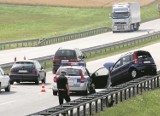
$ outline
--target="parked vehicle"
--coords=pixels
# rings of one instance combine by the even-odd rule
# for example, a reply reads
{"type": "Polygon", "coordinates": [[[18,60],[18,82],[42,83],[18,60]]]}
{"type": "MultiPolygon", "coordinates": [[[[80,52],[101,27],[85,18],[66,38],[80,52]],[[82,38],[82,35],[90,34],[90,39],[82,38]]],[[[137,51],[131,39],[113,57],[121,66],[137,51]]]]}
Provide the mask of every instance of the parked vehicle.
{"type": "Polygon", "coordinates": [[[86,58],[82,52],[81,50],[76,48],[77,49],[61,49],[61,48],[57,50],[53,58],[53,64],[52,71],[54,75],[58,69],[59,68],[61,64],[61,60],[69,60],[69,62],[79,62],[83,61],[84,63],[84,58],[86,58]]]}
{"type": "Polygon", "coordinates": [[[2,88],[3,89],[7,92],[9,92],[11,88],[10,85],[10,80],[9,76],[5,74],[2,68],[0,66],[0,93],[2,88]]]}
{"type": "Polygon", "coordinates": [[[56,74],[53,79],[53,86],[52,91],[53,89],[53,95],[57,95],[58,90],[57,89],[57,85],[56,81],[59,76],[61,71],[65,71],[66,72],[66,76],[68,79],[69,88],[70,92],[77,92],[82,93],[86,95],[93,92],[95,90],[92,88],[90,75],[86,67],[85,68],[85,63],[79,62],[68,62],[68,60],[65,64],[64,61],[57,71],[56,74]]]}
{"type": "Polygon", "coordinates": [[[110,85],[114,86],[115,85],[123,83],[133,79],[136,78],[146,75],[155,75],[157,74],[157,70],[156,65],[153,58],[152,58],[151,54],[147,51],[137,50],[139,51],[130,52],[120,57],[120,59],[115,63],[108,63],[108,62],[103,65],[105,66],[100,68],[96,71],[95,71],[91,77],[92,77],[92,81],[95,85],[95,88],[100,88],[107,87],[110,85]]]}
{"type": "Polygon", "coordinates": [[[38,61],[34,60],[23,60],[21,61],[16,61],[13,65],[10,70],[10,75],[9,73],[10,79],[10,83],[13,84],[15,82],[19,83],[22,82],[36,82],[34,83],[39,84],[39,81],[42,81],[44,84],[46,81],[46,72],[43,68],[38,61]]]}
{"type": "Polygon", "coordinates": [[[132,2],[130,3],[115,3],[112,7],[112,29],[113,33],[119,31],[137,31],[139,28],[141,20],[140,13],[140,7],[139,3],[132,2]]]}

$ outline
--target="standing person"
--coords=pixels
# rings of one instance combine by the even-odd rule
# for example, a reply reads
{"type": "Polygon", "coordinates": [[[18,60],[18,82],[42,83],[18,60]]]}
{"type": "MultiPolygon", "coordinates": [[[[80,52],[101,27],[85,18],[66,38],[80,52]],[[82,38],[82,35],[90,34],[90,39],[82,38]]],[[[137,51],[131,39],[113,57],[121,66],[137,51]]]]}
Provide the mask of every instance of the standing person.
{"type": "Polygon", "coordinates": [[[70,95],[69,90],[68,81],[66,77],[65,78],[66,72],[65,71],[61,71],[61,73],[59,77],[57,79],[57,86],[59,99],[59,103],[60,105],[63,104],[63,101],[65,98],[66,102],[70,102],[71,101],[70,98],[69,93],[70,95]]]}

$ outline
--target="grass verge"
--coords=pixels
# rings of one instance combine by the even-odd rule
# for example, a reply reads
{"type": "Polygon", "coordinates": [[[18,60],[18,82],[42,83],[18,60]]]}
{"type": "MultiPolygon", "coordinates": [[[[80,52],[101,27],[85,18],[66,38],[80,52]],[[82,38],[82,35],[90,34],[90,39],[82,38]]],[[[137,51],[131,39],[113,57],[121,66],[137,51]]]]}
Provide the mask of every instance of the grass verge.
{"type": "MultiPolygon", "coordinates": [[[[6,5],[0,4],[0,34],[0,42],[28,39],[38,38],[42,39],[43,38],[50,37],[67,34],[72,33],[79,32],[95,28],[107,26],[105,27],[111,27],[111,20],[107,14],[111,13],[111,8],[71,8],[40,6],[30,6],[10,5],[6,5]]],[[[141,12],[142,22],[152,20],[158,18],[158,13],[157,9],[156,4],[151,4],[146,6],[142,7],[141,12]]]]}
{"type": "Polygon", "coordinates": [[[152,91],[146,92],[145,92],[141,95],[137,95],[137,96],[129,100],[127,100],[122,103],[120,103],[116,105],[113,107],[105,109],[104,111],[99,113],[95,114],[95,116],[159,116],[160,114],[159,105],[160,107],[160,102],[158,102],[158,101],[160,97],[160,89],[157,89],[152,91]]]}

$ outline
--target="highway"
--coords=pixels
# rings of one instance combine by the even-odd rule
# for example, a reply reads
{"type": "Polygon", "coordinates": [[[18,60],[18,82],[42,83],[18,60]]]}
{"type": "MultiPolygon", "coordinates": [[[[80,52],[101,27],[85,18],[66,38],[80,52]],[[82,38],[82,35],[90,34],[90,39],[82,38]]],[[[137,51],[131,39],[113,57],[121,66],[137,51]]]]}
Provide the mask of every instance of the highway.
{"type": "MultiPolygon", "coordinates": [[[[42,87],[40,86],[42,85],[36,85],[33,83],[26,83],[16,84],[12,85],[11,90],[11,92],[7,93],[3,91],[0,95],[0,115],[3,116],[23,116],[42,110],[58,105],[58,97],[52,95],[52,88],[53,76],[54,76],[51,72],[47,72],[47,83],[45,84],[45,88],[46,92],[41,92],[42,87]]],[[[95,46],[122,40],[146,34],[151,33],[158,31],[160,31],[160,19],[158,19],[153,21],[147,22],[141,25],[140,30],[137,32],[121,33],[115,33],[113,34],[112,32],[101,34],[94,36],[81,39],[74,40],[57,44],[40,47],[19,48],[17,49],[8,50],[0,51],[0,64],[8,63],[13,61],[14,57],[17,57],[18,60],[22,59],[25,55],[28,59],[35,58],[42,56],[50,55],[54,54],[56,50],[60,47],[65,46],[65,48],[78,48],[82,49],[95,46]]],[[[102,66],[104,62],[114,62],[118,59],[121,54],[105,58],[90,62],[87,63],[87,67],[92,74],[96,69],[97,69],[102,66]]],[[[160,62],[159,49],[160,43],[146,47],[140,49],[149,50],[155,60],[159,70],[160,68],[160,62]]],[[[73,94],[71,94],[71,99],[73,100],[78,98],[82,96],[74,94],[73,94]]],[[[98,91],[100,90],[95,90],[98,91]]]]}
{"type": "Polygon", "coordinates": [[[151,21],[141,24],[140,29],[140,30],[136,32],[117,33],[107,32],[109,33],[100,34],[95,36],[87,37],[82,39],[78,39],[70,41],[60,43],[46,46],[39,47],[17,48],[19,49],[6,50],[0,51],[0,64],[8,63],[9,62],[13,62],[15,57],[18,59],[16,60],[20,60],[24,58],[24,56],[28,59],[36,58],[38,57],[50,55],[53,55],[57,49],[61,47],[70,48],[77,48],[82,49],[91,47],[104,44],[110,43],[127,39],[143,35],[150,33],[157,32],[155,31],[160,31],[160,19],[156,19],[158,20],[151,21]]]}
{"type": "MultiPolygon", "coordinates": [[[[41,85],[36,85],[33,83],[26,83],[16,84],[12,85],[11,90],[11,92],[7,93],[3,91],[2,92],[0,95],[0,115],[3,116],[24,116],[28,114],[34,113],[48,108],[58,105],[58,97],[52,95],[52,87],[53,77],[54,75],[50,72],[48,72],[47,75],[47,83],[45,84],[45,88],[46,92],[41,92],[41,85]]],[[[123,53],[117,55],[105,58],[90,62],[87,63],[87,67],[92,74],[96,69],[97,69],[102,66],[104,62],[115,62],[123,53]],[[98,67],[93,67],[93,66],[97,66],[98,67]]],[[[160,62],[159,49],[160,43],[156,43],[158,44],[148,46],[143,48],[139,48],[142,50],[146,50],[149,51],[155,60],[156,63],[159,71],[160,67],[160,62]]],[[[73,94],[71,94],[71,99],[73,100],[78,98],[82,96],[74,94],[73,94]]],[[[95,90],[98,91],[100,90],[95,90]]]]}

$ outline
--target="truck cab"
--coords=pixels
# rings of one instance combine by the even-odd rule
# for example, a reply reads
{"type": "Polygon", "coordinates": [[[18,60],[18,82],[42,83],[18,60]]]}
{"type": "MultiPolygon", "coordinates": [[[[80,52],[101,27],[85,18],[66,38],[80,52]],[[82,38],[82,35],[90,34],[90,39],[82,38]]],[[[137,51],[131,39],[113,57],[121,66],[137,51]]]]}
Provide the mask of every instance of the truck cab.
{"type": "Polygon", "coordinates": [[[133,3],[115,3],[112,7],[112,30],[114,34],[114,32],[127,31],[135,31],[139,29],[141,19],[140,16],[140,5],[137,3],[131,2],[133,3]]]}

